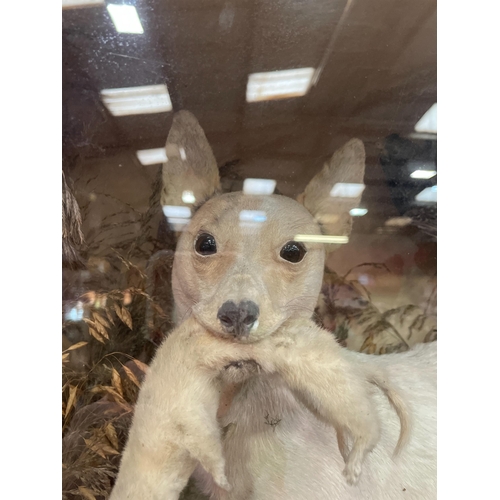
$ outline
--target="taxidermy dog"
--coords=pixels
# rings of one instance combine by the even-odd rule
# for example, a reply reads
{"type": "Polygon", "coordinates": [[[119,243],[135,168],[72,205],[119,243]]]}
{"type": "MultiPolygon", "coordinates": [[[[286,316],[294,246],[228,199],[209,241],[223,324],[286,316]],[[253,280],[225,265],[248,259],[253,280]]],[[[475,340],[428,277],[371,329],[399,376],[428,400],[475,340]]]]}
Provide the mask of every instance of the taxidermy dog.
{"type": "Polygon", "coordinates": [[[211,474],[216,484],[227,491],[231,488],[226,479],[220,432],[216,417],[221,391],[230,377],[240,379],[243,373],[240,369],[243,363],[260,368],[267,373],[277,373],[317,416],[336,428],[339,436],[339,447],[346,461],[344,474],[351,485],[357,482],[366,453],[375,446],[379,438],[379,424],[375,407],[368,391],[367,382],[373,382],[385,391],[401,420],[401,432],[397,447],[399,450],[407,438],[408,426],[405,406],[395,391],[388,387],[381,373],[368,372],[365,366],[352,363],[330,333],[320,328],[309,319],[289,319],[270,335],[261,340],[253,338],[252,327],[257,320],[256,313],[249,314],[250,308],[246,305],[246,315],[241,323],[237,320],[229,327],[230,319],[223,320],[224,328],[220,336],[207,330],[192,316],[171,333],[159,350],[141,391],[127,445],[122,459],[121,468],[112,498],[178,498],[198,463],[211,474]],[[354,439],[352,450],[348,454],[344,438],[346,430],[354,439]]]}
{"type": "Polygon", "coordinates": [[[182,192],[189,189],[196,201],[190,223],[180,234],[173,266],[173,287],[178,327],[160,348],[140,393],[133,424],[112,499],[139,498],[176,499],[191,474],[201,495],[220,500],[331,499],[430,499],[436,497],[436,343],[419,346],[405,353],[374,357],[341,349],[330,334],[315,326],[311,320],[322,282],[325,252],[319,237],[323,234],[349,235],[351,224],[349,212],[360,200],[331,198],[330,191],[336,182],[363,182],[365,156],[363,144],[354,138],[336,153],[296,201],[278,195],[258,196],[235,193],[220,195],[217,165],[197,120],[188,112],[177,113],[167,143],[168,162],[164,166],[163,205],[182,206],[182,192]],[[407,429],[406,405],[412,418],[412,429],[407,443],[395,459],[391,454],[398,441],[401,449],[407,429]],[[265,213],[265,220],[249,224],[241,222],[241,211],[265,213]],[[353,438],[352,450],[347,453],[346,434],[353,438]],[[331,367],[340,366],[336,384],[331,367]],[[184,155],[176,156],[175,149],[184,148],[184,155]]]}

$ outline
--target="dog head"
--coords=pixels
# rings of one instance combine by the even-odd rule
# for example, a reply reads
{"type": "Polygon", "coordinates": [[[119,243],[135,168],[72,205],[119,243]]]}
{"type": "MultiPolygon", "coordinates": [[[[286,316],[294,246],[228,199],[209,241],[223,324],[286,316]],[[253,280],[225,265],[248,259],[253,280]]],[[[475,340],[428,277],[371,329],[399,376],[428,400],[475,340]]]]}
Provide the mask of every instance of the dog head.
{"type": "Polygon", "coordinates": [[[172,275],[173,290],[178,323],[192,313],[201,324],[217,335],[234,338],[242,342],[252,342],[269,335],[290,318],[313,316],[322,282],[325,258],[325,246],[321,238],[326,235],[347,236],[352,228],[349,210],[359,204],[359,198],[336,198],[329,195],[335,183],[362,183],[365,163],[364,147],[361,141],[353,139],[336,152],[297,200],[277,195],[262,196],[239,193],[219,194],[220,184],[217,167],[204,133],[194,117],[185,111],[176,115],[167,143],[167,155],[169,159],[163,168],[164,187],[162,194],[162,204],[186,206],[192,213],[190,221],[179,234],[172,275]],[[191,199],[202,205],[197,207],[181,200],[188,187],[191,199]],[[182,156],[170,158],[169,151],[183,151],[182,156]]]}

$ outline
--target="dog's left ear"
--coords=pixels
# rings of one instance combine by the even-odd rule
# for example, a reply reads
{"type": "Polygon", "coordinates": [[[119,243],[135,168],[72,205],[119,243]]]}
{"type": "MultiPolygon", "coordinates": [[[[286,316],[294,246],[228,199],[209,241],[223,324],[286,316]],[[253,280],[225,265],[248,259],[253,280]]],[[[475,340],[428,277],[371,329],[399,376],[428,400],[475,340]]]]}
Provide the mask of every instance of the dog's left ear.
{"type": "Polygon", "coordinates": [[[194,115],[188,111],[183,110],[176,113],[166,143],[166,150],[167,160],[163,165],[162,175],[163,183],[161,194],[161,205],[196,207],[200,205],[220,190],[220,183],[218,167],[214,155],[203,130],[194,115]]]}
{"type": "MultiPolygon", "coordinates": [[[[361,140],[354,138],[334,153],[331,159],[325,164],[323,168],[309,183],[302,194],[296,199],[306,207],[320,224],[325,235],[349,236],[351,232],[352,218],[349,211],[359,205],[361,198],[361,192],[353,196],[353,186],[344,186],[340,184],[352,184],[363,185],[366,158],[364,146],[361,140]],[[337,185],[336,191],[331,190],[337,185]]],[[[330,251],[339,246],[330,246],[330,251]]]]}

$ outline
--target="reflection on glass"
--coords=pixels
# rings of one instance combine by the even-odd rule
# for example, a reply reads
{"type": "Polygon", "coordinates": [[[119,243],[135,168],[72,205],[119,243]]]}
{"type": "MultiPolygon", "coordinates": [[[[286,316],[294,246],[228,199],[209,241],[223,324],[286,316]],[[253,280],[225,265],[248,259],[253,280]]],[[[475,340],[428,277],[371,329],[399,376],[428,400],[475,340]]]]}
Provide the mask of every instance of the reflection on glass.
{"type": "Polygon", "coordinates": [[[247,102],[253,102],[302,96],[307,94],[311,84],[311,80],[314,73],[314,68],[300,68],[296,69],[284,70],[249,74],[246,93],[246,98],[247,102]]]}
{"type": "Polygon", "coordinates": [[[139,34],[143,34],[144,30],[135,7],[131,5],[124,5],[108,4],[107,9],[116,29],[120,33],[139,34]]]}
{"type": "Polygon", "coordinates": [[[350,210],[349,212],[351,216],[357,217],[366,215],[368,212],[369,211],[365,208],[362,208],[358,207],[350,210]]]}
{"type": "Polygon", "coordinates": [[[152,165],[164,163],[168,160],[165,148],[153,148],[155,149],[140,150],[135,153],[142,165],[152,165]]]}
{"type": "Polygon", "coordinates": [[[144,114],[167,112],[172,110],[172,103],[166,85],[161,84],[159,85],[154,85],[123,88],[105,89],[101,91],[102,100],[112,115],[117,116],[144,114]]]}
{"type": "Polygon", "coordinates": [[[434,186],[426,188],[418,194],[415,198],[416,201],[425,202],[433,202],[433,203],[437,202],[437,186],[434,186]]]}
{"type": "Polygon", "coordinates": [[[333,187],[330,193],[330,197],[349,198],[355,198],[361,195],[361,194],[365,188],[365,184],[353,183],[336,183],[333,187]]]}
{"type": "Polygon", "coordinates": [[[253,195],[268,195],[273,194],[276,186],[276,181],[271,179],[246,178],[243,184],[243,190],[244,194],[253,195]]]}

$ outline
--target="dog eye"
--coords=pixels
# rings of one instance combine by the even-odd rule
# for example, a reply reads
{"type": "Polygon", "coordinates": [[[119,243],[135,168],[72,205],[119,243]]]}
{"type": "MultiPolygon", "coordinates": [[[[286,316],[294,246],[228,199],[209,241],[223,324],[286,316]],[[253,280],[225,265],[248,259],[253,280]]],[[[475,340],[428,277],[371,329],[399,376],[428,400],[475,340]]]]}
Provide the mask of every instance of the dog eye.
{"type": "Polygon", "coordinates": [[[195,244],[195,249],[198,254],[203,255],[212,255],[217,252],[217,248],[215,238],[211,235],[207,233],[201,233],[197,238],[195,244]]]}
{"type": "Polygon", "coordinates": [[[281,258],[292,263],[297,263],[301,261],[304,257],[306,253],[306,250],[303,244],[295,241],[290,241],[285,244],[282,248],[280,252],[281,258]]]}

